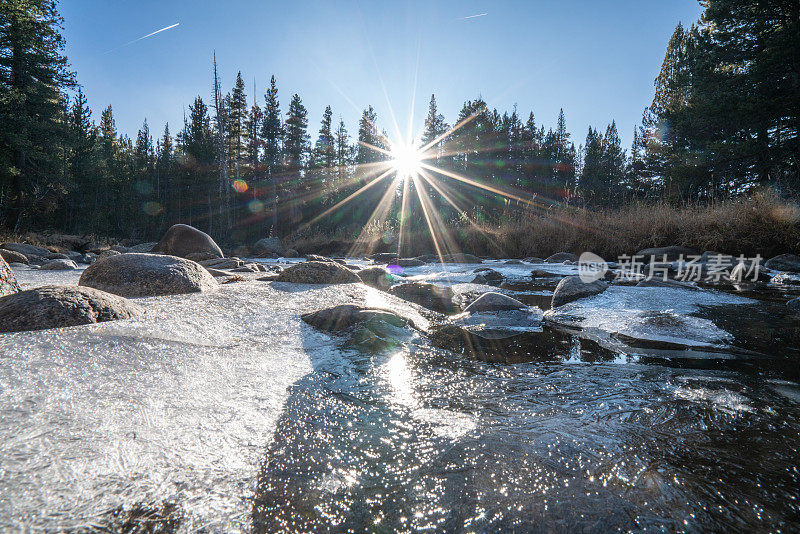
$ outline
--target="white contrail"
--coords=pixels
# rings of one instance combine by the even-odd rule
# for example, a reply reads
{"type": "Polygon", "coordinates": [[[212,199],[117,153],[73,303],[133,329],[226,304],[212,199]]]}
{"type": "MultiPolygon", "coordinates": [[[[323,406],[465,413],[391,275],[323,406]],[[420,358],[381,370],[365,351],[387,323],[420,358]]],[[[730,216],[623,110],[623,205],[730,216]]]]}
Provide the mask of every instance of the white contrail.
{"type": "Polygon", "coordinates": [[[153,36],[157,34],[171,29],[177,27],[181,23],[177,23],[158,30],[146,35],[133,40],[118,47],[108,51],[105,53],[109,53],[119,49],[130,45],[142,40],[153,36]]]}
{"type": "Polygon", "coordinates": [[[463,17],[459,20],[464,20],[481,17],[486,16],[488,15],[488,11],[487,13],[482,13],[464,17],[463,17]]]}

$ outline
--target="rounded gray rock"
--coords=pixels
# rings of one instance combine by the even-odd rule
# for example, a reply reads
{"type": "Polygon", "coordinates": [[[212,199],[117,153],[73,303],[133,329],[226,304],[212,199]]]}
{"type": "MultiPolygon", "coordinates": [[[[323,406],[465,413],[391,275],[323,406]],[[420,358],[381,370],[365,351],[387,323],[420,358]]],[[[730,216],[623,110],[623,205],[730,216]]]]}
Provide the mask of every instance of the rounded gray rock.
{"type": "Polygon", "coordinates": [[[160,241],[153,248],[151,252],[191,259],[195,261],[206,259],[224,257],[223,252],[213,239],[207,234],[191,226],[183,224],[176,224],[169,228],[160,241]]]}
{"type": "Polygon", "coordinates": [[[454,301],[454,293],[451,287],[439,287],[429,283],[417,282],[412,282],[396,285],[390,288],[389,293],[402,299],[415,303],[432,310],[447,313],[458,311],[454,301]]]}
{"type": "Polygon", "coordinates": [[[561,263],[567,261],[578,261],[578,256],[572,253],[566,252],[561,252],[554,254],[544,260],[547,263],[561,263]]]}
{"type": "Polygon", "coordinates": [[[203,292],[218,288],[218,284],[205,268],[190,260],[173,256],[150,254],[127,253],[100,259],[86,269],[80,277],[79,285],[95,288],[125,297],[143,297],[203,292]]]}
{"type": "Polygon", "coordinates": [[[23,254],[19,252],[11,250],[4,249],[0,249],[0,258],[4,259],[8,263],[14,263],[29,264],[28,258],[23,254]]]}
{"type": "Polygon", "coordinates": [[[602,281],[597,280],[590,283],[584,283],[579,276],[569,276],[562,279],[554,290],[551,306],[554,308],[579,299],[600,294],[608,288],[608,284],[602,281]]]}
{"type": "Polygon", "coordinates": [[[509,296],[500,293],[492,292],[487,292],[482,295],[465,308],[464,312],[471,313],[491,312],[517,310],[523,310],[528,308],[525,304],[509,296]]]}
{"type": "Polygon", "coordinates": [[[792,254],[781,254],[766,261],[764,265],[767,269],[786,272],[800,272],[800,256],[792,254]]]}
{"type": "Polygon", "coordinates": [[[91,288],[68,286],[44,286],[0,298],[0,332],[15,332],[75,326],[134,317],[143,313],[143,309],[124,298],[91,288]]]}
{"type": "Polygon", "coordinates": [[[43,264],[39,269],[46,270],[60,271],[69,270],[74,270],[78,268],[77,264],[73,261],[68,259],[53,259],[43,264]]]}
{"type": "Polygon", "coordinates": [[[384,291],[388,290],[392,282],[392,275],[385,269],[377,266],[363,269],[358,272],[358,275],[364,284],[384,291]]]}
{"type": "Polygon", "coordinates": [[[327,284],[358,283],[362,281],[353,271],[335,262],[320,262],[313,261],[295,264],[282,271],[273,281],[282,282],[306,284],[327,284]]]}

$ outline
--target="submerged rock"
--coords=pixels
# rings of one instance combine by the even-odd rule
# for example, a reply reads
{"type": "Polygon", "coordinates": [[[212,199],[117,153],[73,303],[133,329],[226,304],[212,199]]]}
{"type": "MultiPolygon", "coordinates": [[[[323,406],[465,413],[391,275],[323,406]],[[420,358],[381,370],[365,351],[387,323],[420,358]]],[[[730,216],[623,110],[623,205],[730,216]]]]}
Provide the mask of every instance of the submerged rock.
{"type": "Polygon", "coordinates": [[[84,287],[58,286],[44,286],[0,298],[0,332],[14,332],[75,326],[134,317],[143,313],[143,309],[124,298],[98,290],[84,287]]]}
{"type": "Polygon", "coordinates": [[[397,346],[411,337],[415,328],[414,322],[391,311],[346,304],[301,315],[302,320],[308,324],[320,330],[333,333],[349,332],[351,342],[360,348],[379,349],[397,346]]]}
{"type": "Polygon", "coordinates": [[[412,282],[396,285],[390,288],[389,293],[405,300],[415,303],[432,310],[444,313],[452,313],[458,311],[454,301],[454,293],[451,287],[439,287],[429,283],[417,282],[412,282]]]}
{"type": "Polygon", "coordinates": [[[487,312],[507,311],[514,310],[524,310],[528,308],[525,304],[509,296],[500,293],[492,292],[486,292],[477,299],[466,307],[464,311],[469,314],[487,312]]]}
{"type": "Polygon", "coordinates": [[[796,273],[800,272],[800,256],[792,254],[781,254],[766,261],[765,266],[766,268],[771,270],[796,273]]]}
{"type": "Polygon", "coordinates": [[[74,270],[78,268],[77,264],[73,261],[68,259],[55,259],[47,262],[43,264],[40,268],[43,270],[52,270],[56,271],[69,270],[74,270]]]}
{"type": "Polygon", "coordinates": [[[375,266],[363,269],[358,272],[358,275],[364,284],[384,291],[388,290],[392,283],[393,277],[385,268],[375,266]]]}
{"type": "Polygon", "coordinates": [[[601,293],[608,288],[608,284],[602,281],[597,280],[590,283],[584,283],[579,276],[568,276],[561,280],[554,290],[551,306],[554,308],[582,298],[596,295],[601,293]]]}
{"type": "Polygon", "coordinates": [[[174,256],[151,254],[128,253],[100,259],[86,269],[80,277],[79,285],[91,287],[126,297],[144,297],[202,292],[216,289],[218,284],[205,268],[195,262],[174,256]]]}
{"type": "Polygon", "coordinates": [[[324,262],[314,261],[294,264],[282,271],[274,280],[280,282],[307,284],[326,284],[357,283],[361,282],[359,276],[345,267],[333,261],[324,262]]]}
{"type": "Polygon", "coordinates": [[[4,259],[0,256],[0,297],[16,293],[20,290],[20,288],[13,272],[4,259]]]}
{"type": "Polygon", "coordinates": [[[176,224],[169,228],[162,238],[151,251],[157,253],[191,259],[195,261],[224,257],[222,250],[209,235],[191,226],[183,224],[176,224]]]}
{"type": "Polygon", "coordinates": [[[286,250],[280,239],[276,237],[270,237],[261,239],[254,244],[251,251],[254,257],[268,257],[271,255],[283,256],[286,250]]]}
{"type": "Polygon", "coordinates": [[[480,268],[473,271],[483,278],[489,285],[497,285],[501,284],[504,280],[503,275],[497,271],[489,268],[480,268]]]}
{"type": "Polygon", "coordinates": [[[566,261],[575,262],[579,260],[578,256],[572,253],[566,252],[561,252],[554,254],[543,261],[549,263],[562,263],[566,261]]]}
{"type": "Polygon", "coordinates": [[[22,253],[11,250],[4,249],[0,249],[0,258],[4,259],[8,263],[29,264],[28,258],[22,253]]]}

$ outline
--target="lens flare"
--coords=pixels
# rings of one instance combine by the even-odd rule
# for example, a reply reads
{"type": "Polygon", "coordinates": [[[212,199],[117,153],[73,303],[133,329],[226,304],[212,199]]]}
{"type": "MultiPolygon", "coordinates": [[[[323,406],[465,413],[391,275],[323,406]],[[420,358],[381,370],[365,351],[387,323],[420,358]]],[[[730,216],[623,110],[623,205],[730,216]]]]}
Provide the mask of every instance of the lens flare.
{"type": "Polygon", "coordinates": [[[246,181],[239,179],[233,181],[232,186],[235,191],[239,193],[245,193],[248,189],[248,185],[246,181]]]}
{"type": "Polygon", "coordinates": [[[391,159],[389,163],[401,179],[408,179],[415,175],[420,171],[424,155],[414,144],[410,143],[399,142],[392,145],[390,152],[391,159]]]}

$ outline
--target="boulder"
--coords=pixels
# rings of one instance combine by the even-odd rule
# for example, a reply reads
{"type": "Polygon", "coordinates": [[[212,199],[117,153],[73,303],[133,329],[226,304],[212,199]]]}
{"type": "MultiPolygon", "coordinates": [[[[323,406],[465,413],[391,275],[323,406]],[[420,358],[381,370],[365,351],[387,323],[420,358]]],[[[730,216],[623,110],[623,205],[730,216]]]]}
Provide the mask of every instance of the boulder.
{"type": "Polygon", "coordinates": [[[559,276],[559,275],[551,272],[539,269],[533,269],[531,272],[531,278],[551,278],[559,276]]]}
{"type": "Polygon", "coordinates": [[[398,346],[412,337],[415,326],[411,320],[390,311],[371,308],[366,308],[354,305],[340,305],[335,307],[301,315],[302,320],[308,324],[320,330],[336,334],[349,333],[350,344],[363,349],[379,350],[398,346]]]}
{"type": "Polygon", "coordinates": [[[420,305],[426,308],[444,313],[452,313],[458,311],[453,299],[454,295],[452,288],[446,287],[441,288],[429,283],[417,282],[408,283],[396,285],[390,288],[389,293],[403,299],[420,305]]]}
{"type": "Polygon", "coordinates": [[[474,284],[484,285],[488,285],[488,282],[486,278],[480,274],[478,274],[472,279],[471,283],[474,284]]]}
{"type": "Polygon", "coordinates": [[[399,260],[397,253],[376,253],[371,256],[371,258],[375,263],[379,263],[396,264],[399,260]]]}
{"type": "Polygon", "coordinates": [[[464,355],[477,360],[495,363],[516,363],[532,361],[549,361],[569,356],[574,345],[569,334],[546,327],[522,332],[499,334],[493,330],[483,331],[456,324],[435,325],[428,334],[431,344],[435,347],[464,355]]]}
{"type": "Polygon", "coordinates": [[[121,253],[117,251],[108,249],[101,252],[96,256],[96,260],[100,260],[120,255],[121,253]]]}
{"type": "Polygon", "coordinates": [[[489,268],[480,268],[473,271],[484,279],[488,284],[493,285],[497,285],[501,284],[504,280],[503,275],[497,271],[489,268]]]}
{"type": "Polygon", "coordinates": [[[398,260],[396,264],[401,267],[405,268],[422,266],[426,264],[426,262],[422,260],[415,258],[403,258],[398,260]]]}
{"type": "Polygon", "coordinates": [[[307,284],[326,284],[357,283],[361,282],[359,276],[345,267],[335,262],[322,262],[312,261],[296,264],[291,266],[282,271],[274,280],[280,282],[307,284]]]}
{"type": "Polygon", "coordinates": [[[259,268],[259,266],[254,263],[249,263],[235,268],[230,271],[236,273],[255,272],[263,272],[259,268]]]}
{"type": "Polygon", "coordinates": [[[306,261],[332,262],[337,263],[341,265],[347,265],[345,260],[339,259],[330,258],[313,254],[306,255],[306,261]]]}
{"type": "Polygon", "coordinates": [[[253,245],[251,252],[254,257],[269,257],[273,254],[280,256],[284,255],[286,251],[280,239],[276,237],[270,237],[266,238],[262,238],[253,245]]]}
{"type": "Polygon", "coordinates": [[[293,249],[287,249],[283,255],[286,258],[298,258],[299,254],[297,250],[293,249]]]}
{"type": "Polygon", "coordinates": [[[588,283],[584,283],[579,276],[569,276],[562,279],[556,287],[553,294],[551,305],[554,308],[579,299],[600,294],[608,288],[608,283],[598,280],[588,283]]]}
{"type": "Polygon", "coordinates": [[[792,310],[796,312],[800,312],[800,298],[795,298],[787,302],[787,306],[792,310]]]}
{"type": "Polygon", "coordinates": [[[72,259],[68,254],[64,253],[55,252],[51,252],[44,258],[47,260],[57,260],[62,259],[67,260],[72,259]]]}
{"type": "Polygon", "coordinates": [[[486,292],[477,299],[466,307],[464,311],[469,314],[491,312],[517,310],[524,310],[528,308],[525,304],[509,296],[500,293],[492,292],[486,292]]]}
{"type": "Polygon", "coordinates": [[[690,248],[678,246],[669,246],[665,247],[659,247],[643,249],[637,252],[636,256],[640,256],[644,258],[645,263],[650,261],[651,257],[653,257],[655,261],[665,261],[670,262],[679,260],[682,256],[684,260],[687,260],[693,256],[700,256],[699,251],[690,248]],[[666,255],[666,261],[664,258],[666,255]]]}
{"type": "Polygon", "coordinates": [[[19,252],[11,250],[0,249],[0,258],[4,259],[8,263],[29,264],[28,258],[23,254],[19,252]]]}
{"type": "Polygon", "coordinates": [[[545,261],[544,259],[537,257],[526,257],[523,261],[526,263],[544,263],[545,261]]]}
{"type": "Polygon", "coordinates": [[[85,287],[59,286],[43,286],[0,298],[0,332],[14,332],[75,326],[134,317],[143,313],[143,309],[124,298],[98,290],[85,287]]]}
{"type": "Polygon", "coordinates": [[[566,252],[560,252],[550,256],[543,261],[549,263],[562,263],[566,261],[577,262],[579,258],[578,256],[572,253],[566,252]]]}
{"type": "MultiPolygon", "coordinates": [[[[152,252],[159,243],[153,242],[142,243],[131,247],[128,247],[127,252],[140,253],[148,253],[152,252]]],[[[170,232],[168,230],[167,234],[170,232]]]]}
{"type": "Polygon", "coordinates": [[[204,260],[197,262],[201,265],[207,268],[224,269],[233,269],[241,266],[246,263],[240,259],[236,257],[232,258],[219,258],[204,260]]]}
{"type": "Polygon", "coordinates": [[[388,290],[391,285],[393,277],[385,268],[375,266],[363,269],[358,272],[358,275],[364,284],[384,291],[388,290]]]}
{"type": "Polygon", "coordinates": [[[764,266],[768,269],[776,271],[791,272],[800,273],[800,256],[792,254],[781,254],[766,261],[764,266]]]}
{"type": "Polygon", "coordinates": [[[89,252],[81,255],[81,257],[79,261],[78,259],[77,263],[81,263],[89,265],[95,262],[97,258],[97,255],[93,253],[89,252]]]}
{"type": "MultiPolygon", "coordinates": [[[[177,224],[170,227],[158,243],[152,248],[152,252],[167,255],[190,259],[196,261],[207,259],[224,257],[222,250],[209,235],[191,226],[183,224],[177,224]]],[[[133,250],[127,252],[139,252],[133,250]]]]}
{"type": "Polygon", "coordinates": [[[4,259],[0,256],[0,298],[12,294],[17,293],[20,289],[14,273],[4,259]]]}
{"type": "Polygon", "coordinates": [[[219,286],[212,276],[201,265],[186,259],[167,255],[128,253],[100,259],[86,269],[80,277],[79,285],[91,287],[126,297],[143,297],[201,292],[215,289],[219,286]]]}
{"type": "Polygon", "coordinates": [[[38,257],[47,257],[51,252],[50,250],[40,247],[23,243],[4,243],[1,248],[14,251],[24,255],[30,259],[31,256],[38,257]]]}
{"type": "Polygon", "coordinates": [[[77,264],[73,261],[68,259],[55,259],[47,262],[43,264],[40,268],[43,270],[50,270],[59,271],[70,270],[74,270],[78,268],[77,264]]]}

